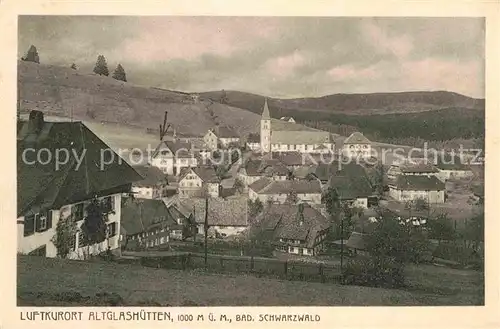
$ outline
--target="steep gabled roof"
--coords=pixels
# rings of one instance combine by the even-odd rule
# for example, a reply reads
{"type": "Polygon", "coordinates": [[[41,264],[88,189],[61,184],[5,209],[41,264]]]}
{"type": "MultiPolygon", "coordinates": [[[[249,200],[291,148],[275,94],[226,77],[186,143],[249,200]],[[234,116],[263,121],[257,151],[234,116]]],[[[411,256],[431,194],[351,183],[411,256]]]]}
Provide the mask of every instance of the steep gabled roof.
{"type": "Polygon", "coordinates": [[[263,109],[262,118],[262,119],[267,120],[271,118],[270,116],[267,100],[267,98],[266,97],[263,109]]]}
{"type": "Polygon", "coordinates": [[[177,227],[178,226],[176,222],[165,204],[162,200],[155,200],[145,199],[135,200],[129,197],[121,209],[121,224],[126,230],[127,234],[131,235],[146,231],[153,225],[161,223],[171,228],[177,227]]]}
{"type": "Polygon", "coordinates": [[[146,165],[144,166],[133,166],[134,170],[141,175],[144,179],[140,181],[133,183],[134,186],[144,187],[153,186],[161,184],[167,184],[167,177],[159,168],[152,166],[146,165]]]}
{"type": "Polygon", "coordinates": [[[359,250],[366,250],[367,241],[368,234],[365,234],[357,232],[352,232],[349,238],[346,243],[346,247],[359,250]]]}
{"type": "Polygon", "coordinates": [[[400,175],[396,180],[394,186],[398,189],[402,190],[419,191],[440,191],[445,190],[445,184],[438,179],[434,176],[426,177],[428,176],[416,176],[400,175]]]}
{"type": "Polygon", "coordinates": [[[209,166],[202,166],[200,167],[186,167],[181,169],[180,178],[180,180],[184,179],[186,175],[190,173],[194,173],[196,175],[205,183],[220,183],[220,180],[216,173],[216,172],[213,167],[209,166]]]}
{"type": "Polygon", "coordinates": [[[372,143],[360,132],[354,132],[348,137],[344,140],[344,145],[347,144],[367,144],[372,143]]]}
{"type": "Polygon", "coordinates": [[[217,127],[217,128],[213,130],[214,134],[219,138],[239,138],[239,137],[238,133],[231,128],[223,126],[224,127],[217,127]]]}
{"type": "Polygon", "coordinates": [[[250,133],[247,137],[246,142],[249,143],[260,143],[260,134],[256,133],[250,133]]]}
{"type": "Polygon", "coordinates": [[[358,198],[367,198],[373,194],[372,188],[367,178],[362,176],[332,176],[330,180],[330,186],[334,188],[337,192],[340,199],[343,200],[350,200],[358,198]]]}
{"type": "Polygon", "coordinates": [[[17,208],[18,216],[48,208],[57,209],[64,205],[70,204],[89,199],[95,195],[125,192],[129,190],[131,183],[142,180],[142,177],[81,122],[45,122],[41,117],[38,131],[30,130],[30,121],[19,121],[17,133],[17,208]],[[44,164],[36,160],[36,153],[43,149],[47,149],[52,156],[49,162],[44,164]],[[64,156],[60,150],[68,150],[68,159],[65,163],[65,158],[56,158],[57,149],[60,153],[60,157],[64,156]],[[23,161],[23,152],[33,148],[33,152],[28,151],[25,155],[27,161],[23,161]],[[82,159],[80,164],[76,159],[75,154],[82,159]],[[59,167],[55,167],[59,161],[59,167]]]}
{"type": "Polygon", "coordinates": [[[321,193],[321,186],[318,181],[296,180],[275,181],[268,178],[264,177],[249,185],[249,188],[258,194],[264,194],[268,195],[273,194],[287,194],[291,192],[294,192],[298,194],[317,194],[321,193]]]}
{"type": "MultiPolygon", "coordinates": [[[[233,198],[210,198],[208,202],[208,223],[212,226],[248,226],[248,201],[246,197],[235,197],[233,198]]],[[[192,199],[182,199],[181,201],[184,206],[189,209],[194,209],[196,223],[201,224],[205,222],[205,199],[194,198],[192,199]]]]}

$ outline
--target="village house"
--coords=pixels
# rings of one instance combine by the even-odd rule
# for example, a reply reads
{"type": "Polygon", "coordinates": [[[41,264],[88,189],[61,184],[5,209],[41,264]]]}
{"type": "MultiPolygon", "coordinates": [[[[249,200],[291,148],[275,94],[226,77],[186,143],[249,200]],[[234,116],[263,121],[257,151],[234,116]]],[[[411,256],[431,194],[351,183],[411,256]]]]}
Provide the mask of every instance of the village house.
{"type": "Polygon", "coordinates": [[[107,250],[118,251],[119,243],[122,193],[130,193],[132,183],[142,180],[141,176],[115,153],[99,138],[81,122],[46,122],[42,112],[32,110],[27,121],[18,121],[17,126],[17,218],[17,252],[25,254],[33,254],[49,257],[56,257],[58,252],[53,240],[59,220],[75,220],[78,231],[70,243],[70,253],[66,256],[73,259],[82,259],[90,254],[94,255],[107,250]],[[87,215],[87,206],[92,202],[97,202],[106,219],[106,237],[102,242],[89,246],[80,229],[87,215]],[[70,155],[65,163],[56,158],[56,151],[71,149],[70,153],[83,155],[85,161],[78,162],[77,157],[70,155]],[[43,162],[37,159],[37,155],[45,157],[43,162]],[[105,154],[105,164],[100,158],[105,154]]]}
{"type": "Polygon", "coordinates": [[[469,178],[475,175],[473,172],[469,165],[468,165],[459,157],[450,157],[450,156],[443,159],[438,159],[436,162],[436,166],[439,172],[438,177],[440,180],[445,181],[452,179],[460,179],[469,178]]]}
{"type": "Polygon", "coordinates": [[[344,140],[343,145],[342,152],[345,157],[350,158],[366,158],[371,157],[372,153],[371,146],[371,142],[360,132],[354,132],[348,137],[344,140]]]}
{"type": "Polygon", "coordinates": [[[294,151],[302,153],[333,152],[334,144],[333,138],[330,133],[294,123],[287,122],[282,120],[271,119],[268,106],[266,98],[260,124],[260,140],[261,150],[263,153],[276,152],[287,152],[294,151]]]}
{"type": "Polygon", "coordinates": [[[269,202],[282,204],[288,201],[292,195],[296,196],[298,202],[302,202],[316,204],[321,204],[321,199],[322,191],[320,183],[318,181],[296,180],[289,180],[281,181],[274,180],[264,177],[249,185],[249,198],[253,201],[258,199],[262,202],[269,202]]]}
{"type": "MultiPolygon", "coordinates": [[[[237,235],[246,230],[249,224],[248,219],[248,198],[240,196],[238,197],[231,197],[226,199],[220,198],[212,198],[208,200],[208,235],[211,237],[224,237],[237,235]]],[[[205,227],[206,199],[180,199],[185,209],[192,209],[193,214],[196,224],[198,234],[205,234],[205,227]]]]}
{"type": "Polygon", "coordinates": [[[350,251],[351,254],[356,255],[368,255],[369,253],[368,249],[367,248],[367,239],[370,235],[366,233],[362,233],[354,231],[350,235],[345,244],[346,248],[350,251]]]}
{"type": "Polygon", "coordinates": [[[222,148],[226,148],[232,145],[237,145],[240,141],[240,137],[237,132],[232,129],[228,127],[220,127],[218,126],[214,129],[209,129],[207,133],[203,138],[207,146],[212,150],[216,150],[222,148]]]}
{"type": "Polygon", "coordinates": [[[293,117],[287,116],[283,116],[285,117],[281,117],[280,120],[291,123],[296,123],[296,122],[293,117]]]}
{"type": "Polygon", "coordinates": [[[335,176],[331,176],[329,182],[329,186],[333,188],[337,193],[339,200],[344,203],[348,203],[350,206],[364,209],[368,209],[368,199],[374,194],[370,183],[367,177],[363,175],[356,176],[352,175],[344,176],[337,175],[335,176]]]}
{"type": "Polygon", "coordinates": [[[140,174],[144,179],[140,181],[133,183],[131,192],[133,193],[135,198],[152,199],[157,199],[162,198],[167,196],[168,192],[168,182],[167,177],[159,168],[148,165],[143,166],[133,166],[134,170],[140,174]]]}
{"type": "Polygon", "coordinates": [[[181,141],[175,138],[174,140],[162,141],[157,147],[153,153],[150,163],[151,165],[159,168],[163,172],[168,175],[179,175],[182,168],[196,167],[198,163],[197,155],[189,142],[181,141]]]}
{"type": "Polygon", "coordinates": [[[152,248],[161,246],[167,244],[171,238],[182,238],[183,223],[178,223],[170,213],[165,203],[161,200],[139,199],[127,198],[122,208],[122,216],[121,223],[122,227],[121,234],[122,248],[130,250],[152,248]]]}
{"type": "Polygon", "coordinates": [[[260,136],[259,134],[251,133],[247,136],[246,141],[246,146],[249,150],[256,151],[260,151],[260,136]]]}
{"type": "Polygon", "coordinates": [[[219,197],[220,191],[221,189],[220,180],[212,166],[205,166],[201,167],[191,168],[184,168],[181,173],[178,188],[180,197],[202,197],[206,194],[212,197],[219,197]]]}
{"type": "Polygon", "coordinates": [[[389,195],[394,199],[398,201],[407,201],[421,199],[425,200],[428,204],[445,203],[445,184],[434,176],[399,175],[395,181],[389,184],[389,195]]]}
{"type": "Polygon", "coordinates": [[[286,166],[276,159],[248,159],[245,163],[239,170],[238,175],[245,185],[249,185],[258,180],[264,177],[267,177],[274,180],[285,180],[290,176],[290,172],[286,166]]]}
{"type": "Polygon", "coordinates": [[[263,213],[259,215],[257,221],[264,235],[270,237],[277,251],[287,253],[308,256],[315,256],[322,252],[325,247],[324,242],[331,225],[330,221],[317,210],[307,204],[289,205],[291,204],[273,204],[265,209],[263,213]]]}

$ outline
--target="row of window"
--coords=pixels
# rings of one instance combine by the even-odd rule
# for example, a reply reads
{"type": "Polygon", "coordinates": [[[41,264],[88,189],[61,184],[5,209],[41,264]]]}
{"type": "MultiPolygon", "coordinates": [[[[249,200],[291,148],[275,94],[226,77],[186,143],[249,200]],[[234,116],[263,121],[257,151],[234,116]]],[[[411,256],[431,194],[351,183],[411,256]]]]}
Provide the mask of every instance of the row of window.
{"type": "MultiPolygon", "coordinates": [[[[73,247],[72,249],[75,250],[79,248],[85,247],[88,245],[88,241],[86,240],[83,232],[79,230],[75,236],[74,235],[70,243],[73,247]],[[78,240],[77,238],[78,235],[78,240]]],[[[118,231],[118,226],[116,222],[115,222],[108,224],[106,230],[106,236],[107,238],[111,238],[117,235],[118,231]]]]}

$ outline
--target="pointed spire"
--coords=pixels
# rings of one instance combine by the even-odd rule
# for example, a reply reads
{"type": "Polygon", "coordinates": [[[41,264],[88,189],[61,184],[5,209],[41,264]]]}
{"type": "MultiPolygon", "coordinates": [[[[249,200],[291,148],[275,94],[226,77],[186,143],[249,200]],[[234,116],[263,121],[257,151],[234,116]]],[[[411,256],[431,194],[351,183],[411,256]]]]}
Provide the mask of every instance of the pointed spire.
{"type": "Polygon", "coordinates": [[[262,119],[270,119],[270,115],[268,106],[267,101],[267,97],[265,100],[264,107],[262,115],[262,119]]]}

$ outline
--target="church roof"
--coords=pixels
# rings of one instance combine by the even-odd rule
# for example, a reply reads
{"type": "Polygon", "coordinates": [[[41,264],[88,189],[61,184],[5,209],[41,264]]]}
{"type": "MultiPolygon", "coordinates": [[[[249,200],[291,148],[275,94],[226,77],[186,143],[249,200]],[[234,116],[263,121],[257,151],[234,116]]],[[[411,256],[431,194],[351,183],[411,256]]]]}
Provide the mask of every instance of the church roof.
{"type": "Polygon", "coordinates": [[[268,106],[267,101],[267,97],[265,100],[264,107],[262,115],[262,119],[270,119],[270,115],[268,106]]]}
{"type": "Polygon", "coordinates": [[[314,144],[331,143],[330,136],[329,132],[319,131],[276,131],[272,130],[271,139],[271,144],[286,144],[290,145],[297,144],[305,144],[309,145],[314,144]]]}
{"type": "Polygon", "coordinates": [[[344,142],[344,144],[369,144],[370,142],[362,133],[358,132],[353,132],[344,142]]]}

